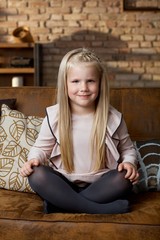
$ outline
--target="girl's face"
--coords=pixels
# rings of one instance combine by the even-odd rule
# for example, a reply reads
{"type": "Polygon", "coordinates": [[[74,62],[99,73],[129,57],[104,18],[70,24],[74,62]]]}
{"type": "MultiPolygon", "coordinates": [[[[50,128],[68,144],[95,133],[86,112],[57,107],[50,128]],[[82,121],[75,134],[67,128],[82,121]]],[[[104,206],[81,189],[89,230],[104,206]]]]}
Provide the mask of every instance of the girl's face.
{"type": "Polygon", "coordinates": [[[93,112],[95,109],[95,102],[97,97],[99,93],[100,78],[100,74],[97,69],[93,64],[87,63],[79,63],[69,68],[67,75],[68,96],[70,100],[70,104],[72,113],[79,114],[85,114],[93,112]]]}

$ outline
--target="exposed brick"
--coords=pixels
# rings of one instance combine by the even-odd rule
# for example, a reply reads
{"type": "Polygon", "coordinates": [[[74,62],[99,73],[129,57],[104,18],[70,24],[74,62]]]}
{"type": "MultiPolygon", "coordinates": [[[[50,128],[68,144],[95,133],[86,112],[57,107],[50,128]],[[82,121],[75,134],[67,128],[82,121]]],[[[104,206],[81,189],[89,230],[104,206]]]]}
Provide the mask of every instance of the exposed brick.
{"type": "Polygon", "coordinates": [[[133,35],[133,41],[143,41],[144,40],[144,36],[142,35],[133,35]]]}
{"type": "Polygon", "coordinates": [[[131,61],[130,63],[129,61],[129,66],[135,68],[141,67],[142,65],[142,63],[137,61],[131,61]]]}
{"type": "Polygon", "coordinates": [[[27,18],[29,18],[27,14],[21,14],[19,15],[15,14],[17,15],[14,15],[10,16],[12,15],[8,16],[8,21],[12,21],[10,22],[14,21],[18,22],[19,21],[24,21],[29,19],[27,18]]]}
{"type": "Polygon", "coordinates": [[[123,12],[123,13],[120,19],[122,20],[120,21],[127,21],[125,22],[132,21],[136,21],[136,14],[134,12],[130,12],[130,14],[123,12]]]}
{"type": "Polygon", "coordinates": [[[154,66],[154,65],[153,61],[142,61],[141,64],[142,62],[142,67],[145,68],[149,68],[154,66]]]}
{"type": "Polygon", "coordinates": [[[62,20],[63,18],[63,16],[59,14],[51,14],[51,20],[62,20]]]}
{"type": "Polygon", "coordinates": [[[19,21],[18,24],[20,26],[28,26],[30,29],[32,33],[34,31],[34,27],[35,28],[39,26],[39,22],[35,21],[30,21],[32,20],[28,21],[29,20],[25,21],[19,21]]]}
{"type": "Polygon", "coordinates": [[[121,74],[117,74],[116,77],[117,82],[118,81],[122,80],[127,81],[138,81],[140,77],[140,75],[139,74],[127,73],[123,73],[121,74]]]}
{"type": "Polygon", "coordinates": [[[144,37],[145,41],[155,41],[156,39],[156,35],[145,35],[144,37]]]}
{"type": "MultiPolygon", "coordinates": [[[[157,54],[158,53],[160,53],[160,48],[156,47],[157,54]]],[[[156,59],[155,58],[155,60],[156,60],[156,59]]]]}
{"type": "Polygon", "coordinates": [[[29,15],[29,19],[32,15],[38,15],[39,13],[39,9],[35,8],[18,8],[18,14],[21,15],[25,14],[29,15]]]}
{"type": "Polygon", "coordinates": [[[10,7],[12,8],[0,8],[0,16],[3,12],[5,14],[3,15],[10,16],[17,15],[18,11],[18,9],[14,7],[10,7]]]}
{"type": "MultiPolygon", "coordinates": [[[[63,29],[60,27],[55,27],[51,29],[51,33],[56,34],[62,34],[63,33],[63,29]]],[[[54,38],[55,40],[55,36],[52,35],[52,38],[49,38],[53,40],[54,38]]]]}
{"type": "Polygon", "coordinates": [[[6,1],[9,9],[11,7],[16,7],[18,10],[20,7],[25,8],[27,5],[28,1],[20,1],[16,0],[12,1],[14,0],[8,0],[7,2],[7,0],[3,0],[4,3],[6,1]]]}
{"type": "Polygon", "coordinates": [[[0,27],[0,35],[2,36],[3,35],[7,35],[8,30],[6,29],[8,28],[0,27]]]}
{"type": "Polygon", "coordinates": [[[160,81],[160,74],[158,75],[154,75],[153,78],[154,81],[160,81]]]}
{"type": "Polygon", "coordinates": [[[118,39],[114,41],[105,41],[104,43],[104,47],[109,48],[124,48],[128,45],[124,42],[120,41],[118,39]]]}
{"type": "Polygon", "coordinates": [[[47,55],[43,57],[43,61],[46,62],[50,62],[52,60],[52,56],[51,55],[47,55]]]}
{"type": "Polygon", "coordinates": [[[150,81],[152,80],[152,75],[150,74],[142,74],[141,76],[141,80],[145,80],[150,81]]]}
{"type": "Polygon", "coordinates": [[[117,68],[118,66],[118,62],[116,62],[108,61],[106,65],[108,66],[106,67],[113,68],[117,68]]]}
{"type": "Polygon", "coordinates": [[[140,46],[143,48],[151,48],[152,46],[151,42],[146,42],[148,41],[144,42],[140,42],[140,46]]]}
{"type": "Polygon", "coordinates": [[[156,41],[158,42],[153,42],[153,47],[160,47],[160,41],[156,41]]]}
{"type": "Polygon", "coordinates": [[[98,3],[98,1],[87,1],[86,4],[87,7],[97,7],[98,3]]]}
{"type": "Polygon", "coordinates": [[[92,47],[102,47],[103,46],[103,42],[99,41],[93,41],[92,43],[92,47]]]}
{"type": "Polygon", "coordinates": [[[79,27],[80,25],[81,24],[77,21],[71,20],[73,21],[68,21],[68,26],[71,27],[79,27]]]}
{"type": "Polygon", "coordinates": [[[136,49],[132,49],[133,54],[134,53],[141,54],[155,54],[156,53],[156,49],[152,48],[134,48],[136,49]]]}
{"type": "Polygon", "coordinates": [[[84,7],[83,12],[86,13],[90,13],[95,14],[102,13],[100,14],[105,13],[106,13],[106,9],[101,7],[97,8],[98,7],[84,7]]]}
{"type": "Polygon", "coordinates": [[[136,27],[136,28],[140,26],[140,23],[135,21],[119,21],[118,24],[118,26],[123,27],[136,27]]]}
{"type": "Polygon", "coordinates": [[[74,20],[74,21],[78,20],[78,21],[82,20],[86,20],[87,19],[87,15],[85,14],[79,14],[73,13],[75,14],[65,14],[64,16],[64,20],[74,20]]]}
{"type": "Polygon", "coordinates": [[[154,65],[156,67],[160,67],[160,61],[156,62],[155,60],[154,65]]]}
{"type": "Polygon", "coordinates": [[[140,74],[145,73],[145,69],[142,67],[135,67],[137,68],[133,68],[132,70],[135,74],[136,73],[140,74]]]}
{"type": "Polygon", "coordinates": [[[50,19],[50,15],[46,13],[45,14],[41,14],[33,15],[35,14],[31,15],[29,16],[31,17],[29,17],[31,21],[41,21],[42,18],[42,16],[45,21],[50,19]]]}
{"type": "Polygon", "coordinates": [[[146,72],[152,74],[160,74],[160,68],[158,67],[147,67],[146,72]]]}
{"type": "Polygon", "coordinates": [[[61,7],[62,5],[62,0],[50,0],[50,7],[61,7]]]}
{"type": "Polygon", "coordinates": [[[145,12],[140,12],[140,14],[137,14],[136,19],[139,20],[147,21],[147,23],[150,18],[150,21],[156,21],[154,20],[159,21],[159,13],[155,14],[155,12],[147,12],[143,11],[145,12]]]}
{"type": "Polygon", "coordinates": [[[120,13],[120,8],[116,7],[113,8],[112,6],[110,7],[107,6],[107,12],[112,13],[120,13]]]}
{"type": "Polygon", "coordinates": [[[129,41],[128,43],[128,47],[131,48],[139,48],[140,47],[140,43],[137,41],[129,41]]]}
{"type": "Polygon", "coordinates": [[[8,5],[7,1],[1,1],[0,3],[0,7],[1,9],[7,7],[7,3],[8,5]]]}
{"type": "Polygon", "coordinates": [[[118,37],[116,36],[120,37],[123,33],[124,35],[125,29],[122,27],[120,27],[116,28],[118,27],[113,27],[110,32],[111,32],[111,36],[114,37],[112,36],[118,37]]]}
{"type": "Polygon", "coordinates": [[[117,24],[116,21],[109,20],[105,22],[106,26],[111,29],[117,26],[115,25],[117,24]]]}
{"type": "Polygon", "coordinates": [[[78,28],[76,27],[77,28],[73,27],[68,28],[66,25],[63,30],[63,33],[66,35],[72,35],[80,29],[76,29],[78,28]]]}
{"type": "Polygon", "coordinates": [[[132,28],[132,34],[140,35],[144,35],[143,36],[147,33],[147,35],[158,35],[159,29],[159,28],[144,27],[142,24],[142,27],[136,28],[132,28]]]}
{"type": "Polygon", "coordinates": [[[105,27],[103,28],[107,29],[107,26],[105,21],[99,20],[100,21],[96,21],[96,27],[100,28],[105,27]]]}
{"type": "Polygon", "coordinates": [[[128,41],[132,40],[132,36],[130,35],[121,35],[120,38],[122,41],[128,41]]]}
{"type": "Polygon", "coordinates": [[[70,1],[66,0],[61,2],[64,3],[62,5],[64,8],[69,7],[81,7],[85,5],[84,1],[74,0],[70,1]]]}
{"type": "Polygon", "coordinates": [[[60,61],[65,53],[71,49],[79,47],[88,47],[94,49],[104,61],[109,71],[109,76],[112,86],[120,87],[123,86],[132,87],[137,86],[141,87],[154,86],[160,86],[159,76],[160,62],[160,17],[159,12],[132,11],[128,12],[122,9],[122,0],[95,0],[91,1],[81,0],[34,0],[30,1],[26,0],[3,0],[0,4],[0,21],[1,25],[0,32],[0,42],[5,41],[11,41],[13,31],[16,27],[24,25],[29,26],[31,32],[36,42],[42,43],[43,51],[41,58],[43,70],[43,85],[56,85],[58,68],[60,61]]]}
{"type": "Polygon", "coordinates": [[[49,1],[35,0],[31,0],[33,1],[28,1],[29,7],[33,8],[32,7],[34,8],[37,7],[48,7],[49,5],[49,1]]]}
{"type": "Polygon", "coordinates": [[[88,20],[99,20],[100,18],[100,16],[98,15],[92,14],[88,14],[88,20]]]}
{"type": "Polygon", "coordinates": [[[67,7],[63,8],[65,7],[61,8],[63,7],[58,7],[50,8],[52,7],[47,7],[46,10],[47,13],[50,14],[58,14],[63,15],[71,13],[71,8],[67,7]]]}
{"type": "Polygon", "coordinates": [[[81,26],[88,29],[88,28],[92,29],[96,27],[96,25],[97,21],[92,21],[86,20],[82,21],[84,20],[80,21],[78,22],[80,22],[80,26],[81,26]]]}
{"type": "Polygon", "coordinates": [[[144,87],[160,87],[160,81],[156,81],[150,80],[152,81],[144,81],[144,87]]]}
{"type": "Polygon", "coordinates": [[[38,27],[37,28],[33,28],[32,31],[34,34],[39,34],[37,35],[41,34],[46,35],[50,32],[50,30],[46,28],[42,28],[38,27]]]}
{"type": "Polygon", "coordinates": [[[62,27],[62,28],[68,25],[68,22],[66,21],[55,21],[47,20],[46,22],[46,26],[47,28],[58,27],[62,27]]]}
{"type": "Polygon", "coordinates": [[[82,8],[80,7],[72,7],[72,13],[82,13],[82,8]]]}
{"type": "Polygon", "coordinates": [[[10,27],[14,27],[15,29],[17,26],[17,22],[14,18],[14,21],[3,21],[3,27],[7,27],[9,30],[10,27]]]}

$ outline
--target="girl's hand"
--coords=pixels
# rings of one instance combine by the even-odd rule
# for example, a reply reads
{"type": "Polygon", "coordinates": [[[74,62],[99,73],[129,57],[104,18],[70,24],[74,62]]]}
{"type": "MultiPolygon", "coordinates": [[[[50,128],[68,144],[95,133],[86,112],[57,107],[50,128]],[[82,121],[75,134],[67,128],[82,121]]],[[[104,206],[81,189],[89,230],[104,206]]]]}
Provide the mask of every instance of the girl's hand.
{"type": "Polygon", "coordinates": [[[129,179],[132,183],[133,185],[137,183],[138,182],[139,174],[136,167],[132,164],[128,162],[124,162],[123,164],[123,162],[118,165],[118,170],[119,172],[123,170],[126,170],[127,172],[125,176],[125,178],[129,179]]]}
{"type": "Polygon", "coordinates": [[[26,162],[23,166],[20,171],[20,173],[22,177],[26,177],[30,175],[33,171],[33,166],[39,166],[40,165],[40,161],[36,159],[32,159],[32,160],[26,162]]]}

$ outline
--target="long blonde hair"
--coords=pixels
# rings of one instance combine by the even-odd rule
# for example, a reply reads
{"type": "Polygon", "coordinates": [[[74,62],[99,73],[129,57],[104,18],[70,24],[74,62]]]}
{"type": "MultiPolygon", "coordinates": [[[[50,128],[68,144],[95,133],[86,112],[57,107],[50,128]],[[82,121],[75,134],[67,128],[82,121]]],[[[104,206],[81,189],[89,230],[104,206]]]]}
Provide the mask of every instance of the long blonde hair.
{"type": "Polygon", "coordinates": [[[105,162],[105,140],[107,124],[108,117],[109,103],[109,89],[107,76],[106,69],[103,65],[99,58],[95,54],[95,53],[88,49],[84,48],[80,48],[71,51],[66,54],[63,58],[60,65],[59,69],[58,78],[58,82],[57,103],[59,104],[58,123],[59,134],[60,142],[60,147],[62,160],[65,170],[70,173],[74,171],[73,154],[72,131],[71,113],[70,108],[68,95],[67,82],[67,75],[68,69],[76,63],[93,63],[98,70],[100,74],[100,79],[99,94],[96,100],[96,106],[93,123],[92,129],[91,140],[91,146],[92,158],[94,153],[96,153],[96,163],[93,170],[97,170],[104,166],[105,162]]]}

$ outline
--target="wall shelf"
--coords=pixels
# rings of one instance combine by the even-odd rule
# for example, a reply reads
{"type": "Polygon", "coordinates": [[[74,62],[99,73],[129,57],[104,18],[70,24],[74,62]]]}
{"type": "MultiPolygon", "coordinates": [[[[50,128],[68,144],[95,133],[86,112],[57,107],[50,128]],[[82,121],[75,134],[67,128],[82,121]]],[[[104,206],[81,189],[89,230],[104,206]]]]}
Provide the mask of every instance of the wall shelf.
{"type": "Polygon", "coordinates": [[[19,73],[17,74],[22,73],[26,74],[33,73],[35,72],[35,69],[33,68],[0,68],[0,74],[10,74],[19,73]]]}
{"type": "Polygon", "coordinates": [[[22,76],[24,80],[24,86],[36,86],[40,85],[40,79],[39,69],[40,71],[39,64],[39,44],[29,43],[0,43],[0,86],[11,86],[12,84],[12,78],[15,76],[22,76]],[[19,67],[19,65],[14,67],[12,66],[11,62],[14,58],[23,59],[31,59],[33,64],[23,67],[19,67]]]}
{"type": "Polygon", "coordinates": [[[35,44],[33,43],[0,43],[0,48],[31,48],[29,47],[33,48],[35,44]]]}

